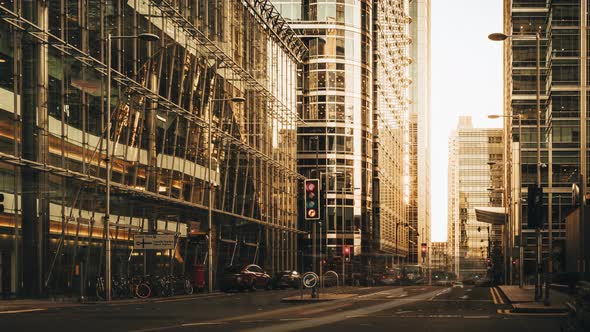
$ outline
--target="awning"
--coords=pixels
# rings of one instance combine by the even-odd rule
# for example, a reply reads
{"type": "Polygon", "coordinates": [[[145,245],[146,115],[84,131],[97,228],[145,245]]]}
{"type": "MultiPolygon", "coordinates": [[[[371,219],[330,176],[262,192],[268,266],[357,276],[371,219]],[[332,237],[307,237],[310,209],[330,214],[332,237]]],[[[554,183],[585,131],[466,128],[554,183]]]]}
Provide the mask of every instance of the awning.
{"type": "Polygon", "coordinates": [[[477,221],[487,223],[494,225],[504,225],[506,218],[506,213],[504,207],[476,207],[475,209],[476,217],[477,221]]]}

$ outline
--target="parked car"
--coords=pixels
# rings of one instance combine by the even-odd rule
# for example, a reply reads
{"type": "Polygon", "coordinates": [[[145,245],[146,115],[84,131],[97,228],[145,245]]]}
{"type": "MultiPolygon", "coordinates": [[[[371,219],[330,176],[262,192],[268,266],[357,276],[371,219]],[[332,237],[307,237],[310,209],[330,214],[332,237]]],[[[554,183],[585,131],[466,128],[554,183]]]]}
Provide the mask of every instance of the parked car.
{"type": "Polygon", "coordinates": [[[301,285],[301,276],[298,272],[293,270],[294,271],[283,271],[279,272],[274,276],[272,284],[274,288],[278,288],[282,289],[287,288],[292,288],[299,289],[301,285]]]}
{"type": "Polygon", "coordinates": [[[253,291],[259,288],[265,288],[267,289],[272,288],[272,281],[270,276],[260,267],[254,264],[243,266],[230,266],[225,269],[222,277],[221,286],[221,291],[238,290],[249,290],[253,291]]]}
{"type": "Polygon", "coordinates": [[[387,286],[392,285],[399,284],[399,281],[398,276],[392,273],[383,273],[378,276],[376,283],[379,285],[383,285],[387,286]]]}

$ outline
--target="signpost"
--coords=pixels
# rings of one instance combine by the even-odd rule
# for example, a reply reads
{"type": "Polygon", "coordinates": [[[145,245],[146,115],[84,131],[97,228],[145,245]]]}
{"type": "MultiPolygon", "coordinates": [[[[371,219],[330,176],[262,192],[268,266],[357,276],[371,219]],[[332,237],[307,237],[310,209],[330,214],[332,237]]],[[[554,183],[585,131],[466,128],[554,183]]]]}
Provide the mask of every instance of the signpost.
{"type": "Polygon", "coordinates": [[[135,250],[173,250],[175,246],[175,235],[171,234],[134,234],[133,242],[133,246],[135,250]]]}
{"type": "MultiPolygon", "coordinates": [[[[314,298],[319,298],[319,295],[317,291],[317,288],[319,280],[320,279],[318,275],[313,272],[308,272],[302,275],[302,284],[304,286],[300,289],[303,289],[303,287],[312,289],[312,292],[311,297],[314,298]]],[[[301,296],[304,295],[302,291],[301,296]]]]}

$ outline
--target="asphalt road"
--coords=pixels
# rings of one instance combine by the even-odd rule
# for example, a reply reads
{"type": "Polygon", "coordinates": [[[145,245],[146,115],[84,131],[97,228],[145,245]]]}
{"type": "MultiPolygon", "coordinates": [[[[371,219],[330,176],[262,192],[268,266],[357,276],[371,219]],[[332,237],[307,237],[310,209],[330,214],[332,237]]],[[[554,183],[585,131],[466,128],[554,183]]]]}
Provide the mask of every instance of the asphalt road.
{"type": "Polygon", "coordinates": [[[2,331],[137,331],[250,331],[271,332],[294,331],[415,331],[500,331],[504,332],[515,331],[559,331],[559,316],[505,314],[503,309],[509,309],[508,305],[495,303],[489,287],[453,287],[406,286],[402,287],[350,288],[341,289],[336,292],[351,294],[346,298],[328,302],[309,304],[289,304],[280,302],[281,298],[299,294],[299,291],[260,291],[252,293],[221,294],[187,299],[164,299],[153,302],[145,302],[128,304],[88,305],[0,315],[0,326],[2,331]]]}

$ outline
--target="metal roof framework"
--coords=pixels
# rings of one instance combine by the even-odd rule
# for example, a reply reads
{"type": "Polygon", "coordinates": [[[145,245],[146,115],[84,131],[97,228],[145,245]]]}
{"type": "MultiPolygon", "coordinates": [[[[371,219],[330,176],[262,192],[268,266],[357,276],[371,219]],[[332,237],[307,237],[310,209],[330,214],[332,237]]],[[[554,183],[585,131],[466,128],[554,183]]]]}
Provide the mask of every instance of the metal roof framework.
{"type": "MultiPolygon", "coordinates": [[[[13,165],[23,167],[29,167],[38,171],[54,174],[64,177],[71,178],[88,184],[103,185],[107,186],[105,179],[74,171],[69,170],[59,167],[45,164],[0,152],[0,162],[4,162],[13,165]]],[[[203,209],[207,209],[207,206],[201,205],[170,197],[142,190],[136,189],[133,187],[117,183],[111,183],[112,188],[118,193],[135,195],[135,196],[161,202],[182,206],[203,209]]],[[[213,208],[212,211],[216,213],[226,215],[247,221],[267,226],[273,228],[302,234],[306,232],[284,226],[273,223],[264,222],[258,219],[248,217],[213,208]]]]}
{"type": "MultiPolygon", "coordinates": [[[[51,46],[63,53],[68,55],[86,65],[93,68],[103,75],[107,75],[107,65],[56,36],[44,30],[37,25],[2,5],[0,5],[0,18],[15,28],[28,34],[40,42],[51,46]]],[[[142,95],[153,100],[166,110],[188,119],[202,128],[208,128],[208,122],[149,89],[133,79],[111,68],[112,79],[126,87],[131,91],[142,95]]],[[[193,26],[196,31],[211,44],[207,44],[202,40],[196,40],[209,51],[211,55],[217,55],[219,60],[233,69],[239,68],[242,73],[241,77],[258,92],[276,103],[280,102],[255,79],[245,71],[193,26]]],[[[251,154],[265,161],[295,178],[304,179],[305,177],[297,172],[285,167],[278,161],[245,143],[219,128],[213,127],[214,132],[221,137],[222,141],[233,144],[243,151],[251,154]]],[[[272,104],[268,109],[273,109],[272,104]]],[[[181,16],[182,20],[187,21],[181,16]]]]}

